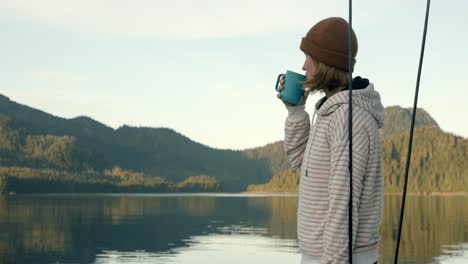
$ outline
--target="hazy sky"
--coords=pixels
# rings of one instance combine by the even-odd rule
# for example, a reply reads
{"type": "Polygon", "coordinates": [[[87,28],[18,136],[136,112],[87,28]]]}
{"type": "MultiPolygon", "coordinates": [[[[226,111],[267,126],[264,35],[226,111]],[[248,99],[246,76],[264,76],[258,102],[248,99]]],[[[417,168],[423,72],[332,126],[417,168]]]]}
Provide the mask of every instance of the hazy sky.
{"type": "MultiPolygon", "coordinates": [[[[239,149],[260,146],[283,138],[286,110],[273,91],[277,74],[289,69],[300,72],[305,57],[299,48],[300,41],[312,25],[324,18],[334,16],[348,17],[348,1],[329,0],[325,1],[303,0],[278,1],[274,0],[176,0],[172,1],[128,0],[48,0],[34,1],[5,0],[0,2],[0,72],[0,92],[14,101],[37,108],[57,116],[69,118],[86,115],[114,128],[127,124],[133,126],[170,127],[196,141],[213,147],[239,149]]],[[[355,75],[369,78],[381,95],[384,106],[397,105],[411,108],[414,95],[426,4],[426,0],[355,0],[353,8],[353,25],[358,36],[359,46],[355,75]]],[[[468,1],[460,0],[432,1],[418,107],[424,107],[445,131],[468,137],[468,86],[464,81],[468,67],[468,34],[466,18],[468,1]]],[[[309,98],[307,109],[311,112],[315,102],[321,95],[309,98]]]]}

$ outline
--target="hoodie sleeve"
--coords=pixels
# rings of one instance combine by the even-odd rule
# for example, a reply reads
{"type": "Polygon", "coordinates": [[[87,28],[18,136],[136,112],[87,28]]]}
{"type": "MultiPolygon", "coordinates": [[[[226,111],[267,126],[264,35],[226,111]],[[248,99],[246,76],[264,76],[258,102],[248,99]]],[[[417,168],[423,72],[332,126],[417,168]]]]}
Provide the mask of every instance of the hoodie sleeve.
{"type": "MultiPolygon", "coordinates": [[[[348,237],[349,233],[348,229],[349,211],[348,207],[349,203],[349,144],[347,123],[343,117],[341,124],[331,126],[329,131],[330,135],[330,177],[328,189],[329,195],[329,207],[325,223],[324,236],[324,252],[323,256],[324,262],[328,264],[349,263],[348,248],[348,237]]],[[[358,225],[358,214],[359,198],[361,194],[363,178],[366,171],[369,154],[369,150],[370,138],[364,127],[360,128],[353,124],[353,136],[352,140],[353,146],[353,210],[352,214],[353,228],[353,247],[355,247],[356,237],[358,225]]],[[[352,123],[356,124],[357,120],[352,123]]]]}
{"type": "Polygon", "coordinates": [[[297,106],[287,106],[288,113],[288,117],[286,118],[285,127],[284,151],[287,158],[290,163],[292,168],[296,170],[300,168],[302,163],[303,158],[308,139],[310,128],[310,119],[308,114],[305,110],[305,105],[301,105],[297,106]]]}

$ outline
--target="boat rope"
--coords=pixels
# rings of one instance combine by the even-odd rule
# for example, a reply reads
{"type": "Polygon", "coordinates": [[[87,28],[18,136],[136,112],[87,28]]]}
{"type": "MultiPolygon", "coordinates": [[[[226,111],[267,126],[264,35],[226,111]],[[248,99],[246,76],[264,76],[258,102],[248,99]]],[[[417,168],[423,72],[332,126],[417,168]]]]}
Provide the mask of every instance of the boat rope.
{"type": "Polygon", "coordinates": [[[352,0],[349,0],[349,12],[348,35],[348,69],[349,75],[348,85],[349,93],[349,113],[348,117],[349,121],[348,133],[349,143],[349,174],[350,178],[349,191],[349,199],[348,210],[349,208],[348,223],[349,233],[348,237],[349,241],[348,246],[349,259],[349,263],[352,264],[352,246],[353,228],[352,213],[353,181],[352,158],[352,79],[353,66],[352,63],[352,0]]]}
{"type": "Polygon", "coordinates": [[[397,264],[398,260],[399,247],[401,238],[401,233],[404,215],[404,212],[407,190],[408,174],[410,163],[412,147],[413,136],[417,106],[419,90],[420,80],[423,62],[425,46],[427,30],[429,13],[430,5],[430,0],[427,0],[426,12],[422,42],[419,64],[416,86],[414,101],[412,112],[412,117],[409,137],[409,141],[406,162],[403,193],[401,207],[399,225],[398,236],[396,245],[394,263],[397,264]]]}

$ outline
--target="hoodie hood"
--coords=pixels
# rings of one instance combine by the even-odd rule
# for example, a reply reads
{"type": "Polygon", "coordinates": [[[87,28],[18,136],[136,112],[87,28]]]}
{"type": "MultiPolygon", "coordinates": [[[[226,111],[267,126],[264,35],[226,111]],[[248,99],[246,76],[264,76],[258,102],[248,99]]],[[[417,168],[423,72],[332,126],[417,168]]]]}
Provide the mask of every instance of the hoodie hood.
{"type": "MultiPolygon", "coordinates": [[[[352,94],[353,108],[357,106],[363,109],[372,115],[376,121],[380,129],[383,126],[384,122],[384,108],[381,102],[380,94],[375,90],[373,84],[366,79],[357,76],[353,81],[353,89],[352,94]]],[[[349,104],[349,90],[346,88],[341,91],[328,98],[324,97],[317,102],[315,106],[315,109],[318,115],[325,116],[329,115],[336,111],[340,106],[349,104]]]]}

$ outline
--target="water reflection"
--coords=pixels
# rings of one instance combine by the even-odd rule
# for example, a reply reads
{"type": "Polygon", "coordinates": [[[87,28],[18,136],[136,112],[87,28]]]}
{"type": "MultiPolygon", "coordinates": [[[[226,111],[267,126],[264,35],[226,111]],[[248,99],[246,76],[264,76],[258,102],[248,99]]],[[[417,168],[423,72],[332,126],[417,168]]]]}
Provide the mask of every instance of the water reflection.
{"type": "MultiPolygon", "coordinates": [[[[400,258],[408,263],[431,263],[434,257],[443,255],[443,245],[456,245],[468,241],[468,197],[464,196],[455,196],[451,197],[445,196],[409,196],[406,202],[404,224],[400,249],[400,258]]],[[[398,231],[399,217],[399,213],[401,202],[399,196],[386,196],[384,206],[384,216],[381,231],[382,240],[380,244],[379,251],[384,253],[382,259],[385,260],[390,260],[393,254],[398,231]]]]}
{"type": "Polygon", "coordinates": [[[467,263],[468,257],[468,243],[462,243],[464,244],[454,245],[447,245],[443,246],[443,250],[444,254],[440,256],[435,258],[435,260],[434,264],[438,263],[443,264],[462,264],[467,263]]]}
{"type": "MultiPolygon", "coordinates": [[[[266,262],[283,263],[299,263],[296,239],[296,221],[297,197],[235,196],[174,196],[129,195],[117,196],[95,195],[65,195],[61,196],[17,196],[0,198],[0,263],[143,263],[216,263],[220,261],[226,263],[235,257],[243,259],[243,263],[262,263],[266,262]]],[[[461,261],[468,264],[468,258],[464,254],[468,240],[468,197],[423,197],[409,196],[407,201],[400,253],[400,263],[458,263],[448,259],[453,255],[462,255],[461,261]]],[[[392,263],[397,232],[400,196],[385,196],[384,215],[381,232],[382,238],[379,249],[379,263],[392,263]]]]}
{"type": "Polygon", "coordinates": [[[177,248],[169,252],[156,253],[146,252],[128,252],[106,251],[96,256],[96,263],[102,264],[113,263],[167,263],[190,264],[220,263],[227,264],[250,263],[271,263],[275,264],[292,263],[299,263],[300,256],[298,254],[296,240],[284,240],[255,235],[225,234],[214,234],[206,236],[197,236],[189,238],[189,247],[185,248],[177,248]]]}

